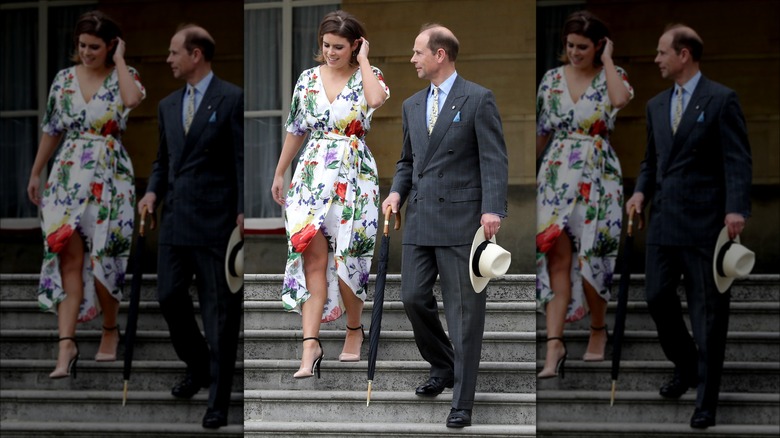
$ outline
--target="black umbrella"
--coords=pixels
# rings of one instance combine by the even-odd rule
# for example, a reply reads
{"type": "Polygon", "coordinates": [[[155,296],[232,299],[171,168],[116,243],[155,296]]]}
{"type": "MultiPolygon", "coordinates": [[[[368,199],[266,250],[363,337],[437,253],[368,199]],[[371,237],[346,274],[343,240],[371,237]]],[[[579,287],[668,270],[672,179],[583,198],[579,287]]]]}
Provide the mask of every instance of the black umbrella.
{"type": "MultiPolygon", "coordinates": [[[[133,357],[133,351],[137,327],[138,314],[143,271],[143,255],[145,240],[145,220],[148,212],[146,207],[143,207],[140,217],[140,222],[139,233],[133,258],[133,274],[126,326],[125,339],[125,350],[123,376],[124,378],[123,401],[123,406],[126,405],[128,386],[133,357]]],[[[155,229],[155,220],[153,215],[150,215],[151,229],[155,229]]]]}
{"type": "MultiPolygon", "coordinates": [[[[392,207],[388,206],[385,213],[383,235],[380,250],[376,276],[372,315],[369,338],[368,368],[367,375],[368,382],[367,397],[367,406],[369,406],[376,363],[379,339],[381,330],[381,324],[383,308],[385,283],[387,272],[387,266],[390,242],[389,235],[389,227],[390,217],[392,213],[392,207]]],[[[400,213],[395,213],[395,221],[394,230],[400,230],[400,213]]]]}
{"type": "MultiPolygon", "coordinates": [[[[621,261],[621,272],[613,336],[613,351],[611,375],[612,379],[611,396],[610,406],[614,404],[617,380],[619,371],[623,337],[624,335],[627,310],[628,292],[630,280],[631,255],[634,237],[633,236],[633,221],[635,212],[635,208],[631,207],[628,214],[628,225],[621,261]]],[[[642,217],[640,214],[639,219],[639,228],[643,228],[642,217]]]]}

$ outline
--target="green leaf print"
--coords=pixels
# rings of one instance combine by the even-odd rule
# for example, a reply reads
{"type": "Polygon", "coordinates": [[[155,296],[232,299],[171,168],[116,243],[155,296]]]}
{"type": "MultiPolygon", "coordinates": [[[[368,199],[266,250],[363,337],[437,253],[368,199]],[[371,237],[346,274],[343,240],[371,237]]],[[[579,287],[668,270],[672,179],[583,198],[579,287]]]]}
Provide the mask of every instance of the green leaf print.
{"type": "Polygon", "coordinates": [[[100,223],[104,221],[108,218],[109,214],[109,209],[105,206],[101,206],[98,213],[98,223],[100,223]]]}
{"type": "Polygon", "coordinates": [[[593,221],[596,217],[598,212],[595,207],[591,206],[589,206],[586,213],[586,222],[588,222],[593,221]]]}
{"type": "Polygon", "coordinates": [[[346,206],[345,206],[342,211],[342,220],[347,221],[348,221],[353,218],[353,213],[354,209],[352,207],[346,206]]]}

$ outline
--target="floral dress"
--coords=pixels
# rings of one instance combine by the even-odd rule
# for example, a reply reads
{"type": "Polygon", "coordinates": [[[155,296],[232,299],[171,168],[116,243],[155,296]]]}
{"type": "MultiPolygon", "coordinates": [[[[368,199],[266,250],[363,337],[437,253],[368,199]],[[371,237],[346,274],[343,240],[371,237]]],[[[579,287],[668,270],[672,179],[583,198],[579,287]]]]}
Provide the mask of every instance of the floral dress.
{"type": "MultiPolygon", "coordinates": [[[[75,66],[58,72],[51,86],[42,128],[43,132],[52,136],[63,134],[63,141],[54,159],[48,180],[43,190],[41,203],[44,255],[38,293],[39,306],[45,311],[56,312],[57,306],[66,296],[62,284],[58,255],[74,232],[78,232],[85,244],[83,275],[84,294],[78,317],[79,322],[89,321],[101,313],[94,283],[99,280],[116,300],[120,300],[133,231],[135,195],[132,163],[120,140],[130,109],[125,108],[121,100],[116,69],[112,70],[91,100],[87,104],[80,89],[75,66]]],[[[145,96],[145,91],[136,70],[129,68],[136,84],[145,96]]]]}
{"type": "MultiPolygon", "coordinates": [[[[618,158],[608,139],[609,130],[613,130],[617,109],[611,106],[607,92],[606,75],[602,68],[576,105],[569,94],[563,66],[546,72],[539,87],[537,98],[537,136],[551,135],[550,143],[543,156],[537,178],[537,224],[536,247],[537,277],[537,310],[544,313],[545,305],[554,297],[551,289],[546,254],[563,231],[571,238],[573,248],[571,272],[572,298],[567,311],[566,322],[580,320],[588,311],[582,282],[587,280],[604,300],[609,300],[611,282],[620,239],[623,198],[621,169],[618,158]]],[[[626,72],[618,66],[617,70],[633,99],[633,90],[628,82],[626,72]]]]}
{"type": "MultiPolygon", "coordinates": [[[[366,300],[368,278],[376,240],[379,199],[378,174],[374,159],[364,140],[369,129],[373,110],[366,104],[360,68],[352,75],[333,103],[328,102],[318,66],[303,72],[296,83],[289,116],[286,125],[287,131],[295,135],[309,135],[286,196],[285,221],[288,244],[288,253],[282,295],[285,310],[299,312],[302,305],[309,297],[304,274],[302,254],[319,229],[328,240],[327,296],[321,322],[336,320],[343,312],[343,304],[339,289],[339,278],[362,300],[366,300]]],[[[379,69],[371,68],[389,98],[389,90],[379,69]]]]}

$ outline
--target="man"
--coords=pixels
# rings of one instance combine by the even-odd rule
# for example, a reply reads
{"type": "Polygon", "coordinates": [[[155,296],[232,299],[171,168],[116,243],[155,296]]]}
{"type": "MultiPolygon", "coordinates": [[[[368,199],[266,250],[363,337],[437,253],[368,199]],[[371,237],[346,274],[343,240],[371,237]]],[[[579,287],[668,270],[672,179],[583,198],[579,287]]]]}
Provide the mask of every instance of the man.
{"type": "Polygon", "coordinates": [[[421,354],[431,365],[430,378],[415,390],[418,396],[436,396],[446,388],[453,387],[452,409],[446,421],[448,427],[470,426],[484,328],[486,293],[475,293],[470,281],[468,261],[472,240],[477,229],[483,224],[487,240],[496,234],[506,213],[506,197],[508,178],[507,157],[500,119],[492,92],[457,75],[455,65],[459,44],[453,33],[439,24],[425,25],[415,40],[412,61],[420,78],[430,81],[430,85],[403,102],[403,147],[390,193],[383,203],[382,212],[390,205],[395,213],[407,201],[406,224],[403,236],[401,297],[421,354]],[[451,344],[439,320],[436,301],[431,290],[439,274],[451,344]]]}
{"type": "Polygon", "coordinates": [[[704,45],[694,29],[681,25],[669,26],[659,40],[656,59],[663,78],[673,80],[675,85],[649,101],[647,107],[647,148],[634,193],[626,204],[627,211],[635,207],[640,214],[646,201],[652,200],[647,237],[646,290],[649,311],[656,324],[662,349],[675,368],[673,378],[659,389],[662,396],[677,399],[690,388],[697,387],[696,408],[690,422],[692,428],[706,428],[714,425],[728,328],[730,293],[718,293],[713,274],[713,258],[717,237],[725,222],[731,240],[740,234],[750,213],[751,159],[744,118],[735,92],[703,76],[698,68],[704,45]],[[685,288],[693,333],[692,339],[684,323],[680,301],[675,291],[682,275],[685,288]]]}
{"type": "Polygon", "coordinates": [[[205,29],[188,24],[171,38],[168,60],[175,78],[184,80],[188,85],[160,101],[158,112],[160,142],[146,194],[138,204],[139,211],[146,206],[152,212],[156,204],[163,203],[158,256],[158,297],[177,356],[187,364],[186,377],[172,389],[172,395],[181,398],[190,398],[202,388],[209,387],[208,408],[202,423],[204,428],[217,428],[226,425],[241,317],[242,294],[233,294],[229,291],[224,268],[228,240],[236,223],[243,231],[243,93],[241,89],[216,77],[210,68],[215,48],[214,40],[205,29]],[[196,279],[205,339],[199,330],[188,290],[194,274],[196,279]]]}

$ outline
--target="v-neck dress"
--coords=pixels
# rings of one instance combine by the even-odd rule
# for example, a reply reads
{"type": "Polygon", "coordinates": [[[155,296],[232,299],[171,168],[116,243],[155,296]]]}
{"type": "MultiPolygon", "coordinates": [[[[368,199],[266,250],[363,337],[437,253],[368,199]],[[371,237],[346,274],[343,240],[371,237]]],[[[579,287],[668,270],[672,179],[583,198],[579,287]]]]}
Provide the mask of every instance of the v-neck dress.
{"type": "MultiPolygon", "coordinates": [[[[42,310],[56,313],[57,306],[66,296],[60,272],[59,254],[74,232],[78,232],[85,244],[83,271],[84,294],[78,317],[79,322],[89,321],[101,313],[94,282],[99,280],[116,300],[121,300],[122,290],[133,231],[135,196],[133,170],[131,160],[121,142],[121,132],[125,130],[129,110],[122,103],[116,69],[112,70],[96,93],[87,104],[80,88],[75,66],[59,72],[53,80],[42,125],[42,131],[52,136],[63,134],[62,143],[53,161],[48,180],[43,190],[41,204],[44,255],[38,292],[38,302],[42,310]]],[[[136,70],[128,66],[132,76],[145,97],[145,91],[136,70]]]]}
{"type": "MultiPolygon", "coordinates": [[[[571,276],[572,298],[567,311],[566,321],[577,321],[588,313],[583,287],[583,280],[592,285],[602,299],[609,300],[611,283],[620,239],[623,199],[621,167],[617,156],[609,141],[609,131],[614,128],[614,121],[618,110],[611,106],[607,92],[606,76],[603,68],[575,104],[571,98],[564,74],[564,66],[546,72],[542,80],[537,95],[537,136],[551,135],[550,142],[542,158],[537,177],[537,232],[536,236],[537,292],[537,311],[544,312],[546,304],[553,298],[554,292],[551,288],[546,256],[557,238],[565,232],[572,240],[572,257],[571,276]]],[[[624,70],[618,67],[617,70],[633,99],[633,92],[624,70]]]]}
{"type": "MultiPolygon", "coordinates": [[[[322,231],[329,244],[328,266],[326,270],[327,296],[321,322],[333,321],[344,313],[339,287],[339,278],[364,302],[367,296],[367,286],[376,237],[379,200],[378,173],[374,158],[365,142],[374,109],[368,107],[364,94],[361,70],[355,72],[332,103],[328,99],[322,80],[319,66],[302,72],[296,83],[286,128],[289,133],[299,136],[309,134],[286,196],[285,223],[288,242],[288,254],[282,293],[283,306],[286,310],[300,313],[302,304],[309,298],[303,266],[305,262],[302,254],[318,231],[322,231]]],[[[379,68],[371,67],[387,96],[389,92],[379,68]]]]}

